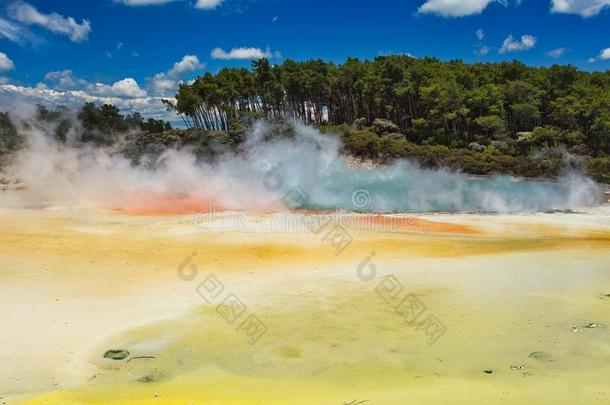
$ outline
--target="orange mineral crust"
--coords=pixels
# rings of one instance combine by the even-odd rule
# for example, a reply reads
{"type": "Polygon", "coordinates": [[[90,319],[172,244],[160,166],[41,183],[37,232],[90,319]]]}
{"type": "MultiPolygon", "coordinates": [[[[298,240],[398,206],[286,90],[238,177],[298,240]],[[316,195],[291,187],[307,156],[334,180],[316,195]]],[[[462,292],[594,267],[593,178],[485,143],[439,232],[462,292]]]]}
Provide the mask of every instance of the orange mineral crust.
{"type": "Polygon", "coordinates": [[[121,201],[111,204],[110,208],[127,214],[147,216],[163,216],[180,215],[200,213],[206,213],[212,210],[222,211],[224,208],[212,198],[204,196],[200,197],[195,197],[183,195],[170,195],[148,190],[140,190],[128,196],[121,201]]]}

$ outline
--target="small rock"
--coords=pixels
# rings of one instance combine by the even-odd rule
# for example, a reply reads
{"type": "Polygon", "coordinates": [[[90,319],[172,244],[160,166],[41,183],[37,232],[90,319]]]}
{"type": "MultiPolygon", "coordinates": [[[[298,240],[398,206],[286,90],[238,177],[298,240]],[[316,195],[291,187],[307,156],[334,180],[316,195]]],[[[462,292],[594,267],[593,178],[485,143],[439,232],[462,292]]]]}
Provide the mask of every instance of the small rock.
{"type": "Polygon", "coordinates": [[[510,366],[510,369],[514,371],[520,371],[525,370],[526,367],[523,365],[519,365],[515,366],[510,366]]]}
{"type": "Polygon", "coordinates": [[[572,326],[572,330],[574,333],[578,333],[582,332],[582,329],[581,328],[576,326],[572,326]]]}
{"type": "Polygon", "coordinates": [[[600,328],[604,328],[605,326],[606,325],[595,323],[590,323],[581,327],[591,329],[600,328]]]}
{"type": "Polygon", "coordinates": [[[148,383],[152,383],[157,382],[162,379],[162,374],[160,373],[155,369],[152,372],[137,379],[138,382],[147,384],[148,383]]]}
{"type": "Polygon", "coordinates": [[[138,379],[137,381],[143,383],[151,383],[155,381],[155,378],[151,375],[147,375],[138,379]]]}
{"type": "Polygon", "coordinates": [[[483,370],[484,373],[488,374],[492,374],[493,372],[493,370],[483,370]]]}

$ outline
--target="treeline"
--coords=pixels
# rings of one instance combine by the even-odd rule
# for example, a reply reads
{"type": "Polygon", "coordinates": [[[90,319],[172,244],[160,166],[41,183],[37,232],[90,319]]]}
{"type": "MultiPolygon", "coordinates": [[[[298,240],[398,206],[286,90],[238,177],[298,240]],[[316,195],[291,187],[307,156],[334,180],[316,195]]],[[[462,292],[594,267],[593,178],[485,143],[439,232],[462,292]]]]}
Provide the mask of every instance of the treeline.
{"type": "Polygon", "coordinates": [[[287,60],[282,65],[272,65],[265,59],[255,61],[251,68],[224,68],[216,74],[207,73],[197,78],[190,84],[181,84],[176,95],[176,103],[165,101],[169,107],[182,116],[187,126],[228,132],[234,122],[246,117],[292,117],[306,124],[323,125],[353,124],[357,119],[371,125],[376,119],[386,119],[397,125],[405,139],[421,144],[438,144],[450,147],[467,147],[474,142],[485,146],[496,140],[511,138],[515,140],[537,128],[545,128],[562,139],[568,140],[578,152],[594,154],[610,152],[610,72],[583,72],[572,66],[529,67],[519,62],[488,64],[466,64],[461,61],[442,62],[432,58],[415,58],[400,55],[379,57],[372,61],[349,59],[343,64],[314,60],[299,62],[287,60]]]}
{"type": "Polygon", "coordinates": [[[0,112],[0,166],[2,162],[2,157],[8,155],[24,146],[25,142],[24,135],[18,130],[18,126],[30,127],[35,126],[40,126],[42,130],[61,142],[70,142],[74,145],[83,144],[92,144],[96,146],[109,146],[115,144],[119,139],[131,133],[135,133],[140,137],[145,137],[149,134],[159,134],[172,130],[171,124],[162,120],[151,119],[145,120],[140,113],[122,114],[116,106],[108,104],[99,106],[93,103],[86,103],[75,111],[61,105],[53,110],[41,105],[37,105],[34,116],[22,122],[15,122],[9,112],[0,112]]]}
{"type": "Polygon", "coordinates": [[[563,147],[549,147],[549,142],[557,142],[549,139],[548,129],[536,129],[533,133],[517,142],[513,140],[501,141],[493,141],[488,147],[473,142],[469,148],[451,148],[444,145],[416,144],[394,134],[388,133],[388,129],[393,125],[384,120],[376,120],[373,126],[346,125],[324,127],[325,132],[337,134],[341,138],[344,154],[383,163],[389,163],[396,159],[414,159],[425,168],[447,168],[471,174],[482,175],[505,174],[521,177],[548,178],[556,178],[568,170],[582,173],[597,181],[610,184],[610,156],[579,156],[567,153],[563,147]]]}
{"type": "Polygon", "coordinates": [[[153,133],[160,133],[172,129],[171,124],[162,120],[156,120],[152,118],[145,120],[139,112],[127,115],[121,114],[120,109],[114,105],[106,104],[99,106],[93,103],[86,103],[77,111],[77,116],[83,128],[81,139],[84,142],[92,142],[99,145],[110,145],[116,141],[116,137],[129,131],[143,131],[153,133]]]}
{"type": "MultiPolygon", "coordinates": [[[[520,132],[515,138],[506,132],[489,135],[475,135],[473,141],[467,144],[453,142],[449,145],[437,144],[436,140],[444,140],[430,135],[421,142],[410,140],[411,132],[386,119],[378,118],[369,123],[366,118],[358,118],[352,124],[320,125],[320,130],[340,137],[344,154],[384,163],[403,158],[416,159],[423,167],[436,168],[442,167],[481,175],[501,173],[527,177],[557,177],[569,166],[601,182],[610,183],[610,156],[600,152],[595,156],[589,152],[582,135],[577,130],[565,130],[552,126],[536,127],[530,132],[520,132]]],[[[34,126],[45,134],[73,147],[112,146],[113,153],[122,154],[135,164],[151,165],[168,149],[187,149],[200,159],[211,163],[228,151],[239,154],[245,150],[244,141],[249,123],[256,113],[241,115],[229,123],[229,131],[217,131],[203,128],[173,129],[168,123],[158,120],[144,120],[139,113],[123,115],[116,106],[85,104],[74,112],[62,106],[52,110],[39,105],[34,118],[19,122],[9,114],[0,112],[0,174],[2,166],[10,161],[10,154],[24,146],[26,141],[20,128],[34,126]]],[[[297,130],[292,121],[282,116],[268,119],[267,141],[294,136],[297,130]]]]}

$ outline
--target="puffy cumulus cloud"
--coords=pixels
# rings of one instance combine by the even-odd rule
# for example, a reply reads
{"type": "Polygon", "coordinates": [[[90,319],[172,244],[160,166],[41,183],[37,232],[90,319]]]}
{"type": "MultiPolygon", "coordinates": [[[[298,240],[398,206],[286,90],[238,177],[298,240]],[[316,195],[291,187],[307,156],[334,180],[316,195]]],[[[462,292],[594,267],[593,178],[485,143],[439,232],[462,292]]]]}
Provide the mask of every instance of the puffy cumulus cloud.
{"type": "Polygon", "coordinates": [[[192,72],[202,69],[204,66],[196,55],[185,55],[180,61],[176,62],[173,66],[167,73],[168,76],[175,77],[179,76],[185,73],[192,72]]]}
{"type": "MultiPolygon", "coordinates": [[[[184,1],[182,0],[116,0],[114,1],[128,6],[140,6],[161,5],[177,1],[184,1]]],[[[216,8],[222,4],[225,0],[197,0],[194,5],[195,8],[200,9],[207,10],[211,10],[216,8]]]]}
{"type": "Polygon", "coordinates": [[[507,53],[528,50],[533,48],[537,42],[537,38],[531,35],[523,35],[520,40],[515,40],[512,35],[509,35],[504,41],[499,51],[500,54],[507,53]]]}
{"type": "Polygon", "coordinates": [[[173,79],[167,78],[164,73],[159,73],[154,76],[153,80],[151,85],[153,90],[156,94],[162,95],[166,95],[176,91],[179,83],[179,79],[173,79]]]}
{"type": "Polygon", "coordinates": [[[205,64],[201,63],[198,57],[194,55],[185,55],[181,60],[175,63],[171,69],[166,72],[157,73],[151,80],[151,88],[156,94],[163,95],[174,93],[177,89],[179,82],[183,79],[186,74],[195,72],[204,68],[205,64]]]}
{"type": "Polygon", "coordinates": [[[575,14],[580,16],[586,18],[598,15],[603,9],[610,6],[610,0],[552,0],[552,4],[551,11],[554,13],[575,14]]]}
{"type": "Polygon", "coordinates": [[[0,72],[4,72],[12,70],[15,68],[13,61],[4,53],[0,51],[0,72]]]}
{"type": "Polygon", "coordinates": [[[106,97],[136,98],[142,98],[147,96],[147,92],[140,88],[136,80],[132,78],[126,78],[116,82],[111,85],[100,83],[96,83],[90,86],[89,87],[89,91],[94,95],[106,97]]]}
{"type": "Polygon", "coordinates": [[[484,30],[482,29],[478,29],[475,33],[475,35],[479,41],[482,41],[484,39],[485,35],[484,30]]]}
{"type": "Polygon", "coordinates": [[[33,6],[28,3],[20,1],[9,4],[8,11],[9,16],[15,20],[26,25],[37,25],[54,33],[67,36],[72,42],[82,42],[88,39],[88,36],[91,30],[91,26],[89,20],[83,19],[80,24],[72,17],[65,17],[55,12],[48,14],[41,13],[33,6]]]}
{"type": "Polygon", "coordinates": [[[83,91],[94,96],[122,98],[142,98],[147,96],[147,92],[140,87],[135,79],[131,78],[125,78],[112,84],[98,83],[91,83],[81,78],[76,77],[71,70],[63,70],[61,71],[53,71],[46,74],[44,79],[46,83],[50,84],[56,91],[83,91]]]}
{"type": "Polygon", "coordinates": [[[227,60],[252,60],[266,58],[274,58],[272,57],[281,58],[281,52],[272,52],[268,47],[265,51],[260,48],[250,47],[240,47],[238,48],[233,48],[228,52],[220,48],[216,48],[212,50],[211,55],[212,59],[227,60]]]}
{"type": "Polygon", "coordinates": [[[489,4],[497,2],[506,6],[508,4],[508,0],[428,0],[418,8],[418,14],[432,14],[444,17],[461,17],[478,14],[482,13],[489,4]]]}
{"type": "Polygon", "coordinates": [[[590,58],[587,62],[592,63],[601,60],[610,60],[610,48],[606,48],[601,51],[600,52],[598,56],[590,58]]]}
{"type": "Polygon", "coordinates": [[[558,58],[564,55],[568,52],[568,49],[566,48],[555,48],[557,49],[553,49],[545,53],[546,56],[553,58],[558,58]]]}
{"type": "Polygon", "coordinates": [[[122,112],[127,113],[139,112],[145,116],[175,122],[179,119],[174,113],[167,111],[161,99],[166,99],[175,102],[174,97],[166,97],[165,93],[173,95],[180,80],[184,79],[186,74],[201,70],[204,66],[196,55],[185,55],[182,59],[175,63],[168,71],[160,73],[151,78],[149,85],[146,89],[142,88],[134,78],[128,77],[111,83],[92,82],[76,76],[73,71],[68,69],[48,72],[44,78],[44,82],[40,83],[33,87],[12,83],[7,79],[0,76],[0,105],[8,105],[13,102],[20,101],[31,103],[37,103],[53,107],[63,105],[76,109],[86,102],[93,102],[99,104],[112,104],[120,108],[122,112]],[[166,91],[157,93],[158,89],[166,91]]]}

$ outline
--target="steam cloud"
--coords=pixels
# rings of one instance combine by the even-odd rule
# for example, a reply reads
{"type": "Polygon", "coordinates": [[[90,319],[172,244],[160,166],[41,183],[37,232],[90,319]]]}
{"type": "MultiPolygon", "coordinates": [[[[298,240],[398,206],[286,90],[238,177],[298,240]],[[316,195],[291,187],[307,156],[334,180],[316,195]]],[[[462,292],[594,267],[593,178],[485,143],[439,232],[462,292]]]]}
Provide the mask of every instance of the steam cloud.
{"type": "Polygon", "coordinates": [[[10,165],[4,169],[4,176],[20,179],[28,185],[25,190],[0,193],[0,207],[33,207],[72,204],[113,209],[127,209],[158,204],[158,200],[165,198],[167,204],[174,204],[179,199],[199,202],[199,210],[210,202],[228,210],[285,209],[285,195],[296,192],[307,197],[297,201],[297,208],[381,212],[476,211],[495,212],[536,211],[550,209],[574,209],[599,203],[600,193],[594,182],[575,173],[567,174],[557,182],[545,182],[518,180],[503,175],[478,180],[452,171],[422,169],[415,163],[402,160],[391,165],[372,169],[349,169],[346,157],[340,154],[340,144],[338,138],[323,134],[313,128],[295,124],[296,134],[294,138],[285,138],[263,142],[270,129],[268,124],[260,122],[250,127],[245,144],[246,153],[225,152],[215,163],[200,162],[189,150],[167,150],[152,163],[135,165],[113,149],[76,147],[54,141],[52,128],[21,116],[20,132],[26,136],[28,146],[17,153],[10,165]]]}

